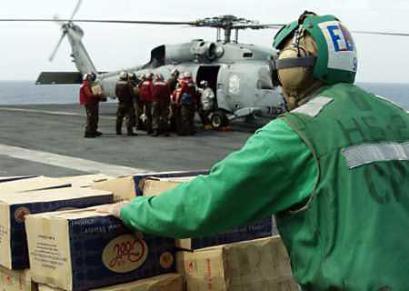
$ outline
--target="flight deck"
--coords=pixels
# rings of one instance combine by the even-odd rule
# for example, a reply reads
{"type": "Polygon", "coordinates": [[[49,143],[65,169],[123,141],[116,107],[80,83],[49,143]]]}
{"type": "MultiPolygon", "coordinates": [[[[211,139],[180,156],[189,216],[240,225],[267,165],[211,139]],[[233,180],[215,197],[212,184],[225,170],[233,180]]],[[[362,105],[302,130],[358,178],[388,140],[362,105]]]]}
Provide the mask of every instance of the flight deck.
{"type": "Polygon", "coordinates": [[[147,171],[194,170],[207,169],[233,151],[239,149],[257,127],[262,126],[266,121],[257,121],[250,125],[237,121],[233,122],[231,131],[202,130],[197,123],[197,135],[184,137],[173,134],[169,137],[152,137],[141,131],[137,131],[138,137],[129,137],[125,135],[119,136],[115,135],[115,119],[116,103],[109,103],[100,105],[99,130],[103,132],[103,136],[92,139],[84,139],[85,114],[84,109],[78,104],[42,105],[16,105],[0,106],[0,176],[27,175],[44,175],[54,177],[100,172],[115,176],[147,171]]]}

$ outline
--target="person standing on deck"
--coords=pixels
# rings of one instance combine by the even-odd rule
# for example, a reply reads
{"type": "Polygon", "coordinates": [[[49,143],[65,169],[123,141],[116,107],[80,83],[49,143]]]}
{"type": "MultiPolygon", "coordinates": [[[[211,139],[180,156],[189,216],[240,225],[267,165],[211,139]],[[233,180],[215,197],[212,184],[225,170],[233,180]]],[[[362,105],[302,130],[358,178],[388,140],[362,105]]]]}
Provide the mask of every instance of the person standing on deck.
{"type": "Polygon", "coordinates": [[[91,73],[88,73],[83,75],[83,81],[80,88],[79,98],[80,104],[84,106],[86,111],[86,124],[84,136],[86,138],[94,138],[102,135],[102,133],[98,131],[99,109],[99,104],[101,96],[95,95],[92,91],[92,82],[94,82],[96,78],[95,74],[91,73]]]}

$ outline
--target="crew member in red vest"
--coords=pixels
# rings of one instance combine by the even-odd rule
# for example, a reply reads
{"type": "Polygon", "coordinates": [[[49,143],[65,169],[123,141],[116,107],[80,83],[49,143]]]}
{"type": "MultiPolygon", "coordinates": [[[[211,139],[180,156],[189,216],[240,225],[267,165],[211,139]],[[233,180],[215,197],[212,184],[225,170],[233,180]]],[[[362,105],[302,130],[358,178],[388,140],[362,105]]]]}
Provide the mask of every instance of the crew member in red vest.
{"type": "Polygon", "coordinates": [[[88,73],[83,75],[83,81],[81,85],[80,90],[79,98],[80,104],[84,106],[86,111],[86,124],[84,138],[94,138],[102,135],[102,133],[98,131],[99,108],[100,96],[93,93],[91,87],[94,80],[95,82],[96,77],[94,73],[88,73]]]}
{"type": "Polygon", "coordinates": [[[152,108],[153,94],[152,96],[153,90],[153,85],[152,83],[153,73],[148,73],[145,75],[145,79],[144,81],[140,83],[139,94],[141,103],[143,107],[143,111],[145,116],[145,126],[148,134],[152,134],[152,108]]]}
{"type": "Polygon", "coordinates": [[[194,121],[195,108],[197,103],[198,93],[197,95],[196,85],[193,80],[191,72],[185,72],[179,82],[180,89],[179,93],[180,113],[180,126],[178,130],[178,135],[191,135],[195,134],[194,121]]]}
{"type": "Polygon", "coordinates": [[[157,74],[153,82],[153,92],[152,115],[152,122],[153,136],[157,136],[162,133],[166,136],[169,136],[169,117],[170,95],[171,95],[170,88],[167,82],[165,82],[163,77],[161,74],[157,74]]]}

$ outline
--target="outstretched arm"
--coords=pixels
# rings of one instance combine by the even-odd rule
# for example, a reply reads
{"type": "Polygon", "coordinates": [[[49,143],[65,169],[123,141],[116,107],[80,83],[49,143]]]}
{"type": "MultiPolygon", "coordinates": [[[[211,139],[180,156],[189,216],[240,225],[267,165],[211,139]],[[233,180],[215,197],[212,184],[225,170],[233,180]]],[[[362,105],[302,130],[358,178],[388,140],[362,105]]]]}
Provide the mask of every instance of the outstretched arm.
{"type": "Polygon", "coordinates": [[[120,217],[129,227],[145,232],[165,236],[181,238],[210,235],[224,230],[260,219],[286,209],[302,201],[310,195],[315,184],[317,175],[317,169],[313,156],[307,147],[283,120],[275,120],[266,126],[251,137],[242,149],[232,154],[214,166],[208,175],[198,177],[158,196],[148,197],[138,197],[120,210],[120,217]]]}

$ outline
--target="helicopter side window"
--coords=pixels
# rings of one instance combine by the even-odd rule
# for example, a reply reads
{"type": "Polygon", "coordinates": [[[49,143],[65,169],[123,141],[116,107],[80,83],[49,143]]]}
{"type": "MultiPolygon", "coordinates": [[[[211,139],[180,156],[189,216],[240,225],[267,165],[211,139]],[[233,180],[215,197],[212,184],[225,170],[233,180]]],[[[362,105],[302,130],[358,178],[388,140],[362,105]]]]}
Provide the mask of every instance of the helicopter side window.
{"type": "Polygon", "coordinates": [[[258,70],[258,74],[257,89],[270,89],[268,90],[274,89],[273,82],[272,82],[270,70],[266,67],[264,67],[258,70]]]}
{"type": "Polygon", "coordinates": [[[253,57],[253,53],[249,52],[245,52],[247,53],[243,53],[243,58],[252,58],[253,57]]]}

